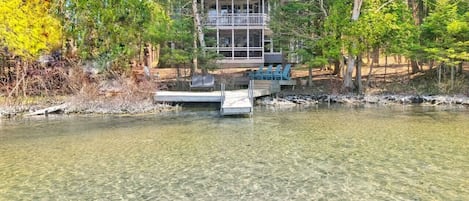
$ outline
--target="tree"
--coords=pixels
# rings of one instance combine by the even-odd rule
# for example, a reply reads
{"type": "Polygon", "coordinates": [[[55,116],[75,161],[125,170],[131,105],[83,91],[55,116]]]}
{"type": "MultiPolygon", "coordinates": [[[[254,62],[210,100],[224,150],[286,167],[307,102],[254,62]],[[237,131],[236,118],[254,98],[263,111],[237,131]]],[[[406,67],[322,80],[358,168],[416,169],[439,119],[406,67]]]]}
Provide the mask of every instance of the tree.
{"type": "Polygon", "coordinates": [[[282,49],[290,49],[291,44],[296,44],[296,49],[291,53],[295,53],[302,57],[302,62],[309,66],[309,74],[308,85],[311,86],[312,70],[313,67],[320,67],[327,64],[327,60],[318,41],[322,36],[323,32],[321,31],[322,25],[327,14],[325,7],[322,1],[291,1],[274,8],[270,25],[276,39],[281,42],[282,49]]]}
{"type": "Polygon", "coordinates": [[[458,63],[464,60],[469,60],[468,54],[469,50],[469,9],[463,7],[459,7],[456,3],[449,1],[439,1],[434,12],[431,12],[429,16],[425,20],[421,27],[422,33],[423,46],[422,47],[428,58],[434,59],[439,62],[450,64],[458,63]]]}
{"type": "Polygon", "coordinates": [[[438,62],[440,67],[443,66],[449,66],[451,69],[451,85],[453,85],[454,79],[454,72],[456,65],[462,66],[462,62],[469,59],[469,6],[461,4],[457,1],[438,1],[437,5],[434,11],[430,13],[428,17],[426,17],[421,27],[422,34],[421,37],[421,49],[425,54],[425,58],[438,62]]]}
{"type": "MultiPolygon", "coordinates": [[[[348,48],[348,52],[349,52],[347,60],[347,69],[344,78],[344,88],[349,91],[352,91],[354,88],[352,80],[352,76],[353,70],[355,66],[356,57],[358,54],[356,53],[356,49],[358,45],[358,41],[359,39],[355,37],[348,48]]],[[[353,24],[356,20],[357,22],[360,15],[361,8],[363,1],[361,0],[354,0],[351,19],[353,24]]],[[[361,77],[357,77],[357,81],[361,79],[361,77]]],[[[361,69],[357,69],[357,71],[361,71],[361,69]]],[[[359,86],[359,90],[361,90],[361,86],[359,86]]],[[[359,60],[362,58],[358,58],[359,60]]]]}
{"type": "Polygon", "coordinates": [[[158,44],[164,42],[168,36],[168,31],[171,26],[171,20],[162,6],[150,0],[113,0],[97,1],[78,0],[76,1],[60,1],[58,7],[63,8],[63,12],[59,13],[62,18],[68,38],[75,42],[80,58],[86,60],[98,61],[101,67],[106,68],[113,66],[120,68],[128,66],[129,60],[137,58],[140,63],[144,63],[144,47],[158,46],[158,44]]]}
{"type": "Polygon", "coordinates": [[[59,47],[61,36],[60,21],[55,18],[48,13],[48,10],[50,6],[47,1],[33,0],[28,1],[18,0],[0,0],[0,47],[7,48],[9,52],[24,59],[31,60],[41,55],[49,52],[55,48],[59,47]]]}
{"type": "Polygon", "coordinates": [[[9,53],[17,57],[15,78],[16,77],[15,85],[9,93],[9,98],[14,92],[17,97],[21,87],[24,95],[26,97],[27,79],[28,63],[33,61],[43,54],[46,54],[59,46],[61,37],[60,21],[50,15],[48,11],[50,7],[48,1],[44,2],[39,0],[21,1],[23,0],[0,0],[0,47],[9,53]]]}
{"type": "MultiPolygon", "coordinates": [[[[360,37],[358,53],[363,54],[366,52],[373,52],[375,58],[369,64],[369,70],[367,83],[369,83],[373,68],[374,60],[378,60],[380,51],[384,52],[386,56],[393,54],[409,56],[409,49],[417,44],[418,31],[414,25],[412,19],[411,14],[408,10],[405,2],[399,1],[393,1],[371,0],[364,4],[360,18],[353,27],[353,32],[356,37],[360,37]]],[[[360,86],[360,79],[356,78],[356,86],[360,86]]],[[[358,69],[355,73],[361,73],[358,69]]]]}
{"type": "Polygon", "coordinates": [[[386,54],[399,54],[410,55],[410,49],[416,46],[418,30],[413,24],[412,16],[409,11],[406,2],[400,1],[371,0],[363,1],[337,0],[333,1],[309,1],[292,1],[275,9],[271,26],[278,39],[288,42],[292,40],[299,41],[300,46],[296,51],[301,54],[306,64],[314,66],[320,66],[330,62],[335,65],[334,74],[341,74],[340,70],[344,63],[344,56],[347,55],[347,66],[344,78],[343,88],[350,91],[358,87],[358,92],[362,92],[361,79],[361,56],[366,52],[383,48],[386,54]],[[356,74],[355,85],[352,78],[355,69],[356,74]],[[352,16],[343,10],[352,11],[352,16]]]}
{"type": "Polygon", "coordinates": [[[201,19],[199,12],[197,0],[192,0],[192,8],[193,16],[194,22],[193,20],[194,26],[194,57],[194,61],[192,74],[198,67],[198,55],[197,40],[200,44],[200,47],[202,51],[203,54],[205,54],[205,46],[204,34],[201,19]]]}

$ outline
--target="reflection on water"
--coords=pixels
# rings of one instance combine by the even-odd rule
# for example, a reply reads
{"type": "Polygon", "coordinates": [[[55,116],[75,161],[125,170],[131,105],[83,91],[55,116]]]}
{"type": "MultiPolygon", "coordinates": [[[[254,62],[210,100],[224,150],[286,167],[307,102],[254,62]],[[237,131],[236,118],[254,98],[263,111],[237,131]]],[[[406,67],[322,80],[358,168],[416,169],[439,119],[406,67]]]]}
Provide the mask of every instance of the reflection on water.
{"type": "Polygon", "coordinates": [[[125,117],[80,117],[40,120],[0,121],[0,200],[111,200],[115,199],[136,200],[463,200],[469,200],[469,114],[465,111],[438,111],[434,108],[411,107],[385,108],[374,108],[314,107],[303,110],[288,110],[274,112],[267,108],[257,110],[253,118],[219,118],[216,111],[208,112],[193,110],[157,116],[125,117]]]}

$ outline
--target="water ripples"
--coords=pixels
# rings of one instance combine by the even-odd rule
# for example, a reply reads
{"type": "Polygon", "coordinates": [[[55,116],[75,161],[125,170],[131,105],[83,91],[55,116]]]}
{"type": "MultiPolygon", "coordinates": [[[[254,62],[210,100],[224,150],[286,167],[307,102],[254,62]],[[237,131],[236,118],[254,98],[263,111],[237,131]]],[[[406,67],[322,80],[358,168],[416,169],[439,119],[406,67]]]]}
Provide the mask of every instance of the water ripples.
{"type": "Polygon", "coordinates": [[[17,122],[0,127],[2,139],[0,143],[0,200],[259,200],[469,200],[469,132],[468,115],[464,113],[441,111],[429,114],[402,111],[376,108],[358,109],[313,109],[307,112],[301,111],[276,112],[258,111],[253,119],[218,118],[209,113],[200,118],[192,112],[184,115],[139,117],[82,119],[71,119],[43,122],[39,126],[29,127],[27,123],[17,122]],[[33,133],[33,137],[28,138],[28,133],[33,133]]]}

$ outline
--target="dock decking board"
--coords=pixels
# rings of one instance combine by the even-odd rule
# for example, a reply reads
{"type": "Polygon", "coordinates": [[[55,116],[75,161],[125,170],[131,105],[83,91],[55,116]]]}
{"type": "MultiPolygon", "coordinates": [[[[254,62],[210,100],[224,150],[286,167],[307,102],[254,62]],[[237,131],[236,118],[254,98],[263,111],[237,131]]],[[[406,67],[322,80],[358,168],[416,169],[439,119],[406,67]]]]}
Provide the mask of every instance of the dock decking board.
{"type": "Polygon", "coordinates": [[[158,102],[220,102],[221,100],[221,92],[219,91],[207,92],[200,92],[180,91],[157,91],[154,97],[154,100],[158,102]]]}

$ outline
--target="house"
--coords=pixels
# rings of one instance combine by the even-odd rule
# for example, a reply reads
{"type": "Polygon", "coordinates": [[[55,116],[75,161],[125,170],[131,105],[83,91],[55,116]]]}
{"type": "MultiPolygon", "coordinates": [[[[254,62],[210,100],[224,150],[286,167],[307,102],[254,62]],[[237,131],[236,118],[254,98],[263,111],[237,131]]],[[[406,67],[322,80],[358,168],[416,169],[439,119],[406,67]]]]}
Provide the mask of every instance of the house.
{"type": "Polygon", "coordinates": [[[241,67],[245,67],[256,66],[268,63],[283,63],[283,56],[281,52],[274,52],[272,37],[272,31],[268,28],[270,6],[268,0],[202,0],[203,7],[205,34],[206,50],[216,52],[224,57],[218,61],[222,66],[241,67]]]}

